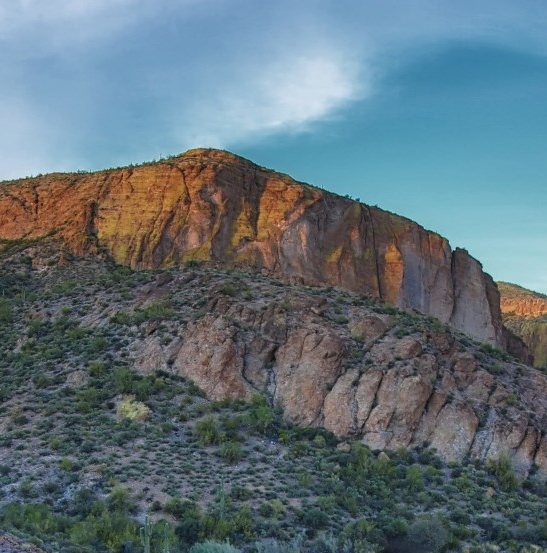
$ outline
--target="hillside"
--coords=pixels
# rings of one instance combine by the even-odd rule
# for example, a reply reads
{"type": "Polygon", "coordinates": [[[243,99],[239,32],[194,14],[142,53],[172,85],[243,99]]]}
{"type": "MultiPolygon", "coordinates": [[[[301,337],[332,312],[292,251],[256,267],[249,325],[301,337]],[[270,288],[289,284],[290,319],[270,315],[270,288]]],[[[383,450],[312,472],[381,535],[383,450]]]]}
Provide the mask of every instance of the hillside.
{"type": "Polygon", "coordinates": [[[92,173],[54,174],[0,184],[0,240],[35,239],[54,235],[66,249],[77,254],[103,253],[118,262],[139,269],[177,266],[189,260],[212,261],[227,266],[266,271],[278,277],[296,279],[303,283],[335,286],[382,299],[402,308],[411,308],[449,324],[475,338],[509,350],[525,361],[527,355],[502,327],[498,290],[490,277],[483,272],[480,263],[461,249],[452,250],[444,238],[403,217],[295,181],[289,177],[260,167],[226,151],[197,149],[157,163],[92,173]]]}
{"type": "Polygon", "coordinates": [[[63,251],[50,239],[37,242],[5,242],[0,267],[1,376],[0,445],[0,526],[32,539],[46,551],[140,551],[138,531],[147,512],[154,522],[153,550],[160,551],[165,527],[172,551],[185,551],[197,540],[230,540],[240,548],[258,547],[260,551],[386,551],[493,550],[521,551],[525,544],[547,545],[544,473],[547,469],[547,448],[542,435],[547,404],[544,375],[486,344],[477,343],[436,320],[398,310],[373,298],[335,288],[314,287],[253,273],[194,263],[168,270],[135,271],[94,257],[80,258],[63,251]]]}
{"type": "Polygon", "coordinates": [[[540,368],[547,368],[547,296],[526,289],[510,283],[499,282],[498,286],[501,297],[501,308],[503,316],[504,325],[525,342],[534,359],[534,366],[540,368]]]}
{"type": "Polygon", "coordinates": [[[519,361],[530,359],[523,343],[502,325],[498,288],[476,259],[408,219],[323,191],[219,150],[194,150],[161,162],[94,173],[58,174],[0,183],[0,530],[0,546],[15,551],[35,546],[49,552],[142,551],[139,529],[151,539],[153,551],[204,553],[315,553],[536,551],[547,544],[545,485],[547,474],[547,375],[519,361]]]}

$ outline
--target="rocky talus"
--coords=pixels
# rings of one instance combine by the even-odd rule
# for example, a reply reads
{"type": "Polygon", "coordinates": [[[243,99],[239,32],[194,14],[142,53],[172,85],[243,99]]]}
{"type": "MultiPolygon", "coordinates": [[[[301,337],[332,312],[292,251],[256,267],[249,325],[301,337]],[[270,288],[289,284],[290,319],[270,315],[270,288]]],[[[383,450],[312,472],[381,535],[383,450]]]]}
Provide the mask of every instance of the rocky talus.
{"type": "Polygon", "coordinates": [[[45,553],[44,550],[37,547],[31,543],[26,542],[9,533],[0,533],[0,553],[45,553]]]}
{"type": "Polygon", "coordinates": [[[228,152],[201,149],[154,164],[82,174],[54,174],[0,184],[0,240],[35,239],[55,235],[70,251],[78,253],[105,253],[118,262],[137,268],[153,268],[176,265],[188,260],[206,260],[230,266],[250,267],[302,282],[336,286],[383,299],[401,308],[410,308],[439,319],[481,341],[512,349],[515,341],[503,331],[497,288],[478,262],[462,249],[452,250],[446,239],[403,217],[296,182],[289,177],[263,168],[228,152]]]}

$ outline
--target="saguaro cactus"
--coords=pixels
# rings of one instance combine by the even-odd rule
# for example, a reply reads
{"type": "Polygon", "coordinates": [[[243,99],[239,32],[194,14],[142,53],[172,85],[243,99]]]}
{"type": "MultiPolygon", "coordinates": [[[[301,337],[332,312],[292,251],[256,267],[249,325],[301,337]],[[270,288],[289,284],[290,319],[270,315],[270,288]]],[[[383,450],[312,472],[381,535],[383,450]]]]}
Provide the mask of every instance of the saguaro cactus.
{"type": "Polygon", "coordinates": [[[144,525],[140,529],[141,544],[143,545],[144,549],[144,553],[150,553],[151,549],[150,548],[151,537],[152,531],[152,525],[148,516],[145,516],[145,520],[144,525]]]}

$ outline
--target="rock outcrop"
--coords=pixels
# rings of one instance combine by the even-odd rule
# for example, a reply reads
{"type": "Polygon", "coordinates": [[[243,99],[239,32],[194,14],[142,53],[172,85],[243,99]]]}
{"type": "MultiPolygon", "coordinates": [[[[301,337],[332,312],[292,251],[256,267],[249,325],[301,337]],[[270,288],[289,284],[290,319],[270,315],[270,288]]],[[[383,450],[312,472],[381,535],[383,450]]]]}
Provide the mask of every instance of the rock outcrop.
{"type": "Polygon", "coordinates": [[[520,340],[524,343],[531,354],[530,363],[539,368],[547,368],[547,296],[523,288],[513,284],[501,282],[497,284],[501,294],[501,307],[504,324],[512,335],[509,339],[513,341],[513,351],[517,347],[516,340],[520,340]]]}
{"type": "Polygon", "coordinates": [[[33,544],[25,541],[9,533],[4,532],[0,534],[0,553],[45,553],[43,549],[39,548],[33,544]]]}
{"type": "MultiPolygon", "coordinates": [[[[210,400],[253,398],[254,393],[266,398],[272,406],[280,406],[285,417],[300,425],[323,427],[343,438],[352,437],[380,450],[433,445],[444,459],[458,461],[468,457],[486,460],[508,454],[522,474],[536,467],[547,474],[547,439],[544,430],[547,420],[547,375],[514,359],[488,344],[478,344],[437,319],[397,309],[371,297],[334,288],[292,283],[253,271],[232,270],[207,265],[163,270],[155,274],[137,273],[93,257],[66,256],[64,264],[58,264],[61,253],[51,244],[27,247],[23,252],[0,257],[0,274],[15,308],[6,312],[4,301],[2,323],[11,342],[10,365],[3,364],[6,379],[12,370],[30,405],[33,397],[44,392],[39,385],[42,374],[64,391],[58,393],[80,402],[79,388],[92,389],[97,372],[116,371],[120,394],[139,393],[140,385],[126,388],[127,369],[144,375],[168,372],[192,380],[210,400]],[[27,366],[28,352],[32,352],[32,367],[27,366]]],[[[179,396],[168,407],[176,417],[187,403],[179,396]]],[[[8,425],[16,397],[12,397],[2,420],[8,425]]]]}
{"type": "MultiPolygon", "coordinates": [[[[286,418],[304,426],[321,426],[341,437],[351,436],[378,450],[431,445],[445,461],[461,461],[467,457],[486,460],[509,454],[519,472],[526,473],[534,466],[547,473],[547,438],[542,431],[547,419],[547,374],[510,360],[508,356],[486,345],[478,346],[435,320],[408,313],[397,312],[359,296],[303,286],[278,286],[267,278],[237,276],[237,281],[223,286],[223,274],[203,279],[198,271],[189,271],[165,285],[166,294],[181,304],[181,294],[190,287],[205,314],[200,319],[191,319],[177,331],[177,338],[166,345],[153,332],[144,341],[136,340],[133,347],[134,366],[144,374],[160,369],[193,379],[211,400],[250,398],[256,393],[267,395],[273,405],[280,405],[286,418]],[[218,291],[228,289],[230,296],[218,291]]],[[[189,306],[194,300],[185,297],[183,304],[189,306]]]]}
{"type": "Polygon", "coordinates": [[[508,345],[502,329],[498,290],[491,278],[483,272],[480,263],[463,250],[452,251],[446,239],[405,218],[296,182],[289,177],[263,168],[227,152],[201,149],[159,163],[87,174],[55,174],[0,184],[0,239],[30,239],[53,235],[75,253],[105,252],[118,262],[138,268],[152,268],[173,265],[192,259],[263,269],[284,277],[310,283],[333,285],[383,299],[399,307],[410,308],[435,317],[481,341],[504,347],[508,345]]]}
{"type": "Polygon", "coordinates": [[[547,315],[547,296],[524,288],[517,285],[504,282],[498,282],[497,285],[500,292],[500,302],[501,310],[504,315],[513,315],[525,317],[538,317],[543,315],[547,315]]]}

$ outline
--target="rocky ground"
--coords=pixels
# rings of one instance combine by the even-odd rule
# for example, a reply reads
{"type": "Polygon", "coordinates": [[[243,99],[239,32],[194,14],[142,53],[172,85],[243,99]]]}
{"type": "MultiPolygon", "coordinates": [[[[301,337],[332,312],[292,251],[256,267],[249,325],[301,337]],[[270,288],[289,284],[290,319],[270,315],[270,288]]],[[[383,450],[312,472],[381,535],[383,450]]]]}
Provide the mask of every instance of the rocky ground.
{"type": "Polygon", "coordinates": [[[13,535],[8,533],[2,533],[0,536],[0,553],[43,553],[45,552],[41,549],[20,539],[13,535]]]}

